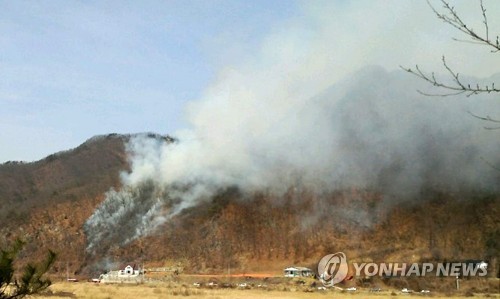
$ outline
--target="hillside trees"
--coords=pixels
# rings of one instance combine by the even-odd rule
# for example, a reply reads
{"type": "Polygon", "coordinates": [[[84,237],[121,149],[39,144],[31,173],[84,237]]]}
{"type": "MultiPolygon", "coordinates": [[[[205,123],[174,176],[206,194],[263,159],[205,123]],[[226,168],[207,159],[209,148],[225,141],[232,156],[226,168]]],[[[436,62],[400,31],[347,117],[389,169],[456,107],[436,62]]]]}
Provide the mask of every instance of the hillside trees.
{"type": "Polygon", "coordinates": [[[23,272],[19,277],[15,275],[15,261],[25,243],[17,239],[14,244],[9,248],[1,249],[0,262],[0,299],[15,299],[38,293],[42,291],[51,285],[51,281],[44,276],[54,263],[56,258],[56,253],[49,251],[46,259],[38,264],[28,264],[23,268],[23,272]]]}

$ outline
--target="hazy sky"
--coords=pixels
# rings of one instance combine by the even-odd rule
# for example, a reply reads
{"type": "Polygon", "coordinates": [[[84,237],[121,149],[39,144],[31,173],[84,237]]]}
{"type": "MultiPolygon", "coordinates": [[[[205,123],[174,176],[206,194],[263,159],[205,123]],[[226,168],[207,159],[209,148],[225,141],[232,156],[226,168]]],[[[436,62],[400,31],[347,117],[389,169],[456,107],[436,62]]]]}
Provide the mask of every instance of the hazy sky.
{"type": "MultiPolygon", "coordinates": [[[[255,75],[263,89],[273,82],[261,74],[269,69],[269,76],[287,76],[287,72],[294,73],[295,84],[311,84],[311,94],[334,83],[366,65],[380,65],[389,70],[397,69],[399,65],[412,66],[417,63],[427,69],[441,71],[439,63],[443,54],[458,71],[484,77],[500,71],[499,54],[491,54],[487,48],[452,41],[450,37],[462,37],[437,19],[424,1],[201,1],[0,1],[0,163],[10,160],[37,160],[49,154],[74,147],[96,134],[152,131],[165,134],[171,134],[190,125],[184,117],[187,103],[214,93],[211,87],[223,77],[231,76],[234,70],[245,77],[255,75]]],[[[455,6],[475,28],[481,29],[479,5],[474,1],[459,1],[455,6]]],[[[485,1],[492,32],[500,32],[500,1],[485,1]]],[[[308,94],[308,88],[300,88],[301,92],[308,94]]]]}

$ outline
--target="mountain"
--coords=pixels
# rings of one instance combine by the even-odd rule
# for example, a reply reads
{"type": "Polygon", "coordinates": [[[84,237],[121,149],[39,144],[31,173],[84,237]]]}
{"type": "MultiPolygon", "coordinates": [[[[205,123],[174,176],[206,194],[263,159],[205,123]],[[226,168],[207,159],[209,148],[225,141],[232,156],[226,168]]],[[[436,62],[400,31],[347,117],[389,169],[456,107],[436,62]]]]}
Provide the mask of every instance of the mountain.
{"type": "MultiPolygon", "coordinates": [[[[133,135],[110,134],[89,139],[77,148],[54,154],[34,163],[8,162],[0,165],[0,243],[4,244],[19,237],[27,241],[22,260],[41,258],[48,248],[58,252],[58,261],[53,270],[55,275],[64,275],[69,267],[71,274],[89,276],[107,269],[115,262],[135,261],[158,265],[181,263],[188,272],[217,272],[229,266],[244,271],[280,272],[283,265],[297,264],[312,265],[325,254],[342,251],[355,261],[400,261],[405,262],[466,259],[490,259],[494,273],[498,271],[497,261],[500,248],[500,195],[484,191],[472,191],[464,194],[429,188],[412,200],[407,199],[388,206],[381,191],[351,188],[323,193],[317,193],[299,185],[278,196],[267,191],[243,192],[236,187],[223,188],[199,204],[185,209],[150,233],[125,244],[117,243],[111,238],[104,238],[95,252],[88,252],[88,237],[84,228],[86,222],[104,200],[107,191],[121,188],[120,173],[129,170],[127,144],[133,135]]],[[[144,137],[166,143],[174,142],[171,137],[145,133],[144,137]]]]}
{"type": "MultiPolygon", "coordinates": [[[[58,252],[60,262],[72,261],[81,259],[84,253],[85,243],[85,237],[82,228],[84,222],[104,197],[104,193],[112,187],[120,186],[119,173],[128,169],[127,157],[124,145],[132,135],[108,134],[110,135],[93,137],[74,149],[53,154],[39,161],[31,163],[17,162],[7,162],[0,165],[0,243],[4,244],[9,240],[20,237],[28,242],[25,255],[37,257],[45,253],[45,249],[51,248],[58,252]]],[[[150,134],[151,138],[156,138],[160,135],[150,134]]],[[[82,262],[76,262],[79,266],[82,262]]]]}

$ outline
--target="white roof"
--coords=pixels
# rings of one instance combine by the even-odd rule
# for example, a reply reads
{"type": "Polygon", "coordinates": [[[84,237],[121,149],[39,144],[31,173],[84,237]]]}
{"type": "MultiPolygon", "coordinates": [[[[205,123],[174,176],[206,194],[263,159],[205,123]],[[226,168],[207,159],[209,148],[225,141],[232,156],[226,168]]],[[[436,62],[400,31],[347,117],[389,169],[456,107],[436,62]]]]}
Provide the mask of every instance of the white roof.
{"type": "Polygon", "coordinates": [[[284,269],[284,271],[311,271],[311,269],[304,267],[291,267],[284,269]]]}

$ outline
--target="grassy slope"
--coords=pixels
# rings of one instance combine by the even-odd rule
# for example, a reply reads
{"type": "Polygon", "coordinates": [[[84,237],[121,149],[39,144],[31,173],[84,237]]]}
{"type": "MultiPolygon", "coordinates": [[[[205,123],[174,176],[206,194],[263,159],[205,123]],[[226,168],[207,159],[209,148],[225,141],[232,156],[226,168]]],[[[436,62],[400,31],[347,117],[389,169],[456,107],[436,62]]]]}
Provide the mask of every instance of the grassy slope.
{"type": "MultiPolygon", "coordinates": [[[[362,289],[354,293],[346,293],[336,290],[306,292],[300,288],[287,288],[284,291],[284,286],[280,286],[275,289],[266,290],[254,289],[249,290],[233,289],[218,289],[196,288],[192,286],[177,284],[155,284],[133,285],[104,285],[85,283],[57,283],[50,288],[50,293],[45,295],[38,296],[35,298],[93,298],[97,299],[116,298],[129,298],[133,299],[138,298],[146,299],[153,298],[174,298],[178,297],[201,298],[230,298],[235,299],[239,298],[243,299],[250,298],[278,298],[282,299],[289,298],[374,298],[426,297],[419,294],[412,295],[404,294],[396,290],[392,291],[388,290],[378,293],[370,293],[367,289],[362,289]]],[[[451,292],[446,294],[431,293],[432,298],[465,298],[465,292],[451,292]]],[[[474,293],[474,298],[500,298],[500,294],[482,294],[474,293]]]]}

